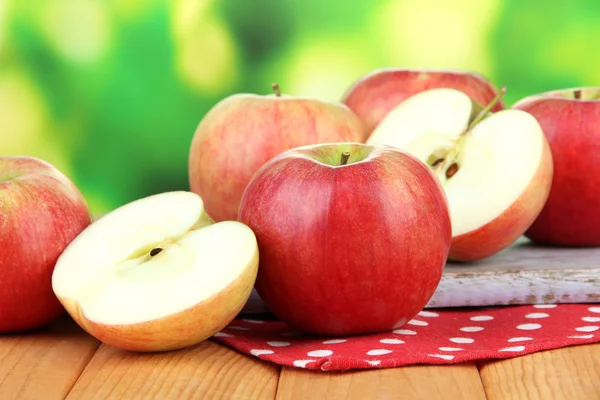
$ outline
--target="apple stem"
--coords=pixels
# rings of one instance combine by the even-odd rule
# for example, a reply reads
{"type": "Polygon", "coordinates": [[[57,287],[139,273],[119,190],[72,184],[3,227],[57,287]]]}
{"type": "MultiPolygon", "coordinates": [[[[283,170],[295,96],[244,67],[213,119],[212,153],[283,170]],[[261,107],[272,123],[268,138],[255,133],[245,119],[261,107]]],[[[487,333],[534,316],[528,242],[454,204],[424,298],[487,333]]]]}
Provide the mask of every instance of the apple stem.
{"type": "Polygon", "coordinates": [[[506,91],[506,86],[503,86],[495,97],[490,101],[486,107],[481,110],[478,114],[471,122],[465,131],[461,133],[461,136],[465,135],[475,127],[478,123],[482,121],[485,117],[501,99],[505,95],[506,91]]]}
{"type": "Polygon", "coordinates": [[[344,152],[343,152],[341,156],[340,165],[344,165],[347,164],[348,160],[350,156],[350,152],[346,151],[344,152]]]}
{"type": "Polygon", "coordinates": [[[277,97],[280,97],[281,95],[280,88],[278,84],[276,83],[272,83],[271,87],[277,97]]]}
{"type": "Polygon", "coordinates": [[[446,156],[442,161],[437,160],[432,167],[435,167],[435,172],[445,171],[446,178],[448,179],[455,175],[459,171],[459,166],[456,161],[462,149],[462,145],[467,134],[491,112],[495,105],[499,102],[506,92],[506,86],[503,86],[496,95],[477,115],[469,124],[467,128],[459,135],[457,142],[454,147],[446,156]]]}
{"type": "Polygon", "coordinates": [[[574,98],[577,99],[581,99],[581,94],[582,94],[580,89],[576,89],[578,90],[574,90],[574,98]]]}
{"type": "Polygon", "coordinates": [[[155,248],[150,251],[150,256],[153,257],[160,253],[163,249],[159,247],[155,248]]]}

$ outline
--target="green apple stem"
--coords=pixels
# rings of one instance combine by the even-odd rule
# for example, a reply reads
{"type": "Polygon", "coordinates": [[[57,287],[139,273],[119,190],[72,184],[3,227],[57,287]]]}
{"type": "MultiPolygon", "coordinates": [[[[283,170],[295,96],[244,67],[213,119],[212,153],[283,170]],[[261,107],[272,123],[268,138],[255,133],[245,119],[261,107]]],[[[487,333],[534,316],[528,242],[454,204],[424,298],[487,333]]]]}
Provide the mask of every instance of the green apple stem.
{"type": "Polygon", "coordinates": [[[506,86],[503,86],[496,95],[476,116],[469,124],[467,128],[459,135],[455,145],[451,151],[446,156],[443,160],[437,160],[432,167],[435,173],[440,174],[442,171],[448,179],[455,175],[459,169],[459,165],[456,160],[461,153],[464,141],[469,132],[487,116],[498,102],[502,99],[506,92],[506,86]]]}
{"type": "Polygon", "coordinates": [[[506,86],[503,86],[495,97],[490,101],[486,107],[481,110],[468,126],[466,130],[462,132],[460,136],[464,136],[469,132],[489,114],[493,108],[502,98],[506,92],[506,86]]]}
{"type": "Polygon", "coordinates": [[[346,165],[350,156],[350,152],[346,151],[342,153],[340,161],[340,165],[346,165]]]}
{"type": "Polygon", "coordinates": [[[155,248],[150,251],[150,256],[153,257],[160,253],[163,249],[159,247],[155,248]]]}
{"type": "Polygon", "coordinates": [[[279,85],[276,83],[272,83],[271,87],[273,90],[276,96],[279,97],[281,96],[281,93],[279,85]]]}

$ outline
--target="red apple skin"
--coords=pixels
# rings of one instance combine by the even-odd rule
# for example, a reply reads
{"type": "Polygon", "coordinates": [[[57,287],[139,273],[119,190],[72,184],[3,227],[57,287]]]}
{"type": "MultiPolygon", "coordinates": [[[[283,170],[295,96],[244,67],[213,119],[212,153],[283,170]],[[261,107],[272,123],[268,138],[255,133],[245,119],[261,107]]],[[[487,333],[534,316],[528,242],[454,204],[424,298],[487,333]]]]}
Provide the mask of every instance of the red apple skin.
{"type": "Polygon", "coordinates": [[[449,256],[449,260],[467,262],[489,257],[507,248],[526,232],[541,211],[549,196],[553,173],[553,162],[551,150],[547,140],[543,140],[543,149],[541,162],[536,173],[529,186],[509,208],[493,220],[474,231],[453,237],[449,256]]]}
{"type": "Polygon", "coordinates": [[[244,193],[238,219],[248,225],[256,234],[260,253],[259,270],[255,287],[264,302],[275,315],[288,324],[310,334],[333,336],[362,334],[385,331],[402,326],[424,308],[439,284],[450,247],[451,229],[447,200],[439,182],[425,164],[400,150],[388,146],[347,145],[352,153],[363,147],[373,148],[372,153],[365,161],[334,167],[319,163],[305,155],[327,151],[333,144],[291,150],[270,161],[256,174],[244,193]]]}
{"type": "Polygon", "coordinates": [[[64,175],[48,162],[31,157],[14,156],[16,157],[0,157],[0,247],[2,251],[0,255],[0,333],[24,331],[40,327],[56,320],[65,310],[53,292],[51,280],[54,267],[59,256],[70,242],[86,227],[91,223],[91,216],[85,199],[76,186],[64,175]]]}
{"type": "MultiPolygon", "coordinates": [[[[549,142],[553,154],[554,166],[554,175],[549,197],[542,211],[525,235],[534,242],[545,245],[591,247],[600,246],[600,97],[593,100],[581,100],[565,97],[560,93],[571,92],[576,89],[568,89],[542,93],[525,98],[515,104],[513,108],[520,109],[530,113],[538,120],[549,142]]],[[[600,91],[599,88],[577,88],[586,91],[600,91]]]]}
{"type": "MultiPolygon", "coordinates": [[[[474,100],[485,106],[494,98],[498,91],[487,79],[480,75],[469,71],[386,68],[375,70],[358,79],[343,96],[342,101],[363,121],[367,134],[370,135],[375,128],[390,111],[410,96],[426,90],[437,88],[451,88],[463,91],[474,100]]],[[[503,102],[499,101],[492,109],[492,111],[499,111],[505,108],[503,102]]]]}
{"type": "Polygon", "coordinates": [[[206,212],[217,222],[236,219],[241,198],[246,187],[253,175],[262,165],[275,156],[289,149],[304,145],[342,141],[365,142],[366,136],[363,125],[359,118],[342,103],[321,101],[316,99],[287,96],[237,94],[224,99],[213,107],[202,120],[194,133],[189,154],[189,176],[190,190],[200,195],[205,201],[206,212]]]}

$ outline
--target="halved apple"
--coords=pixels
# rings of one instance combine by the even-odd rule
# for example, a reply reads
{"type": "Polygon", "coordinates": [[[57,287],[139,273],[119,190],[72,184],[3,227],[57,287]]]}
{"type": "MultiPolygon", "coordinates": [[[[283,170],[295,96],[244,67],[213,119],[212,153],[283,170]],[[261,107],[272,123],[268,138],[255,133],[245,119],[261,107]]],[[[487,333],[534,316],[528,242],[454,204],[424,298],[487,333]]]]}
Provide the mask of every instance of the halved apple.
{"type": "Polygon", "coordinates": [[[73,240],[59,258],[54,270],[52,282],[54,292],[67,311],[80,326],[102,342],[124,350],[141,351],[166,351],[190,346],[208,338],[229,324],[244,306],[250,295],[257,275],[259,254],[255,235],[249,227],[237,221],[214,222],[205,212],[202,199],[192,192],[177,191],[154,195],[131,202],[98,219],[73,240]]]}
{"type": "Polygon", "coordinates": [[[452,225],[452,242],[449,259],[457,261],[472,261],[490,256],[509,246],[526,231],[541,211],[548,197],[553,175],[553,165],[550,147],[537,120],[531,114],[518,110],[503,110],[495,113],[489,112],[505,92],[504,87],[495,99],[485,107],[475,102],[463,92],[448,88],[440,88],[422,92],[411,97],[390,111],[368,139],[366,143],[382,143],[400,148],[416,156],[436,173],[444,188],[449,202],[452,225]]]}

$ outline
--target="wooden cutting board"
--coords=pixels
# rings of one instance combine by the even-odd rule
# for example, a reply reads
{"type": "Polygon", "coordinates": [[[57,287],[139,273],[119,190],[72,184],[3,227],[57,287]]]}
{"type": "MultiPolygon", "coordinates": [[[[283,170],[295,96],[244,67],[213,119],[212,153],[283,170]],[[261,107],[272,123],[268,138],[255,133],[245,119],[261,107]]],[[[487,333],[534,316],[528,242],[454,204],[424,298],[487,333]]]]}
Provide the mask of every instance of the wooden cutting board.
{"type": "MultiPolygon", "coordinates": [[[[568,248],[536,246],[525,238],[521,238],[510,247],[492,257],[472,263],[460,263],[448,262],[439,285],[426,308],[443,307],[488,306],[526,304],[577,303],[600,303],[600,248],[568,248]]],[[[254,290],[242,313],[266,313],[268,309],[254,290]]]]}

